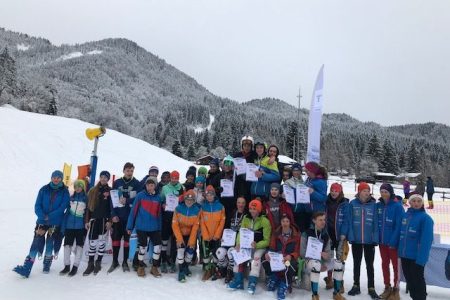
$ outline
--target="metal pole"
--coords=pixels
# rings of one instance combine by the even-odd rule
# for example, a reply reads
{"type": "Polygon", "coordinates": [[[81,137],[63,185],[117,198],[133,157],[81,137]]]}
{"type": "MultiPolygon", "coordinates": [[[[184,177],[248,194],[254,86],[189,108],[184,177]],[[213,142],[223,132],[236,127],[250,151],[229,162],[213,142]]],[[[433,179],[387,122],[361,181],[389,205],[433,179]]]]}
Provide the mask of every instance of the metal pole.
{"type": "Polygon", "coordinates": [[[301,85],[299,88],[298,101],[297,119],[297,161],[301,160],[300,159],[300,120],[301,96],[301,85]]]}
{"type": "Polygon", "coordinates": [[[99,139],[100,138],[96,137],[94,143],[94,147],[91,158],[90,167],[90,179],[89,188],[90,188],[94,187],[95,183],[96,172],[97,166],[98,157],[97,156],[97,148],[99,139]]]}

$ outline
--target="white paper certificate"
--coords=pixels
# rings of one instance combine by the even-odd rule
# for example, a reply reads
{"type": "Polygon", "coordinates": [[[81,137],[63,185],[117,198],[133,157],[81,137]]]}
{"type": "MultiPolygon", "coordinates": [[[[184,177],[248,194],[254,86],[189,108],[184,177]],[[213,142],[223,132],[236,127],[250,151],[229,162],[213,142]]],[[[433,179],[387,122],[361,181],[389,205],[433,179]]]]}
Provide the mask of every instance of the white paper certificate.
{"type": "Polygon", "coordinates": [[[310,198],[309,189],[307,186],[303,185],[299,185],[296,189],[297,203],[309,204],[310,202],[310,198]]]}
{"type": "Polygon", "coordinates": [[[111,198],[113,206],[113,208],[119,207],[123,207],[125,206],[120,203],[119,191],[117,190],[111,190],[110,193],[111,198]]]}
{"type": "Polygon", "coordinates": [[[230,229],[224,229],[221,241],[221,246],[227,247],[231,247],[235,246],[236,238],[236,233],[234,230],[230,229]]]}
{"type": "Polygon", "coordinates": [[[239,252],[234,249],[231,251],[231,255],[232,255],[236,264],[238,264],[238,265],[250,260],[251,258],[251,250],[249,249],[243,249],[241,248],[239,252]]]}
{"type": "Polygon", "coordinates": [[[286,270],[285,269],[285,266],[283,262],[283,256],[281,253],[271,252],[269,250],[268,254],[270,257],[270,265],[271,269],[273,272],[286,270]]]}
{"type": "Polygon", "coordinates": [[[255,171],[256,173],[259,169],[259,166],[256,165],[252,163],[248,163],[247,165],[246,176],[246,181],[254,182],[258,181],[258,178],[256,176],[255,171]]]}
{"type": "Polygon", "coordinates": [[[177,206],[178,204],[178,197],[175,195],[171,194],[166,196],[166,202],[165,211],[168,211],[173,212],[177,206]]]}
{"type": "Polygon", "coordinates": [[[283,185],[283,192],[285,196],[286,201],[287,203],[295,205],[296,204],[295,195],[295,190],[287,185],[283,185]]]}
{"type": "Polygon", "coordinates": [[[311,259],[321,260],[321,255],[323,247],[323,243],[321,241],[314,237],[308,237],[307,249],[306,252],[305,257],[311,259]]]}
{"type": "Polygon", "coordinates": [[[240,234],[240,248],[244,248],[251,249],[252,247],[251,243],[252,244],[254,240],[254,233],[252,230],[245,228],[241,228],[239,232],[240,234]]]}
{"type": "Polygon", "coordinates": [[[247,167],[247,163],[245,159],[243,158],[234,158],[233,160],[235,168],[236,175],[241,175],[246,173],[247,167]]]}
{"type": "Polygon", "coordinates": [[[226,179],[221,179],[220,181],[220,185],[222,188],[221,197],[233,197],[234,195],[233,185],[233,181],[226,179]]]}

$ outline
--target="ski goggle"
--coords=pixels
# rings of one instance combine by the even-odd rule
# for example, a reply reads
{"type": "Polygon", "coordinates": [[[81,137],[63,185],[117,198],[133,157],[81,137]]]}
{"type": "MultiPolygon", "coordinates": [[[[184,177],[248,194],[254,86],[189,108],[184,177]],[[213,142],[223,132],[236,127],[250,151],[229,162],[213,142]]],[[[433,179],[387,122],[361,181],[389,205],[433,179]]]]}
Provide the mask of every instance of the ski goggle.
{"type": "Polygon", "coordinates": [[[229,160],[225,160],[223,164],[226,166],[233,166],[234,165],[233,161],[229,160]]]}
{"type": "Polygon", "coordinates": [[[189,195],[185,197],[184,200],[187,201],[193,201],[196,199],[191,195],[189,195]]]}

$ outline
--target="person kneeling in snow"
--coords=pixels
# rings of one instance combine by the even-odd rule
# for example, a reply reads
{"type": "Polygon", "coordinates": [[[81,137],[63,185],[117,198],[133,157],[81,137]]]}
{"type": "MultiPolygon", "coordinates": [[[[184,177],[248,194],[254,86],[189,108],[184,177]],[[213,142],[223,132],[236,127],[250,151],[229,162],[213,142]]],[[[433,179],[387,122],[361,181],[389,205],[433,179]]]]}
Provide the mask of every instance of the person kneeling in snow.
{"type": "Polygon", "coordinates": [[[148,239],[150,239],[153,245],[152,266],[150,273],[155,277],[161,277],[161,274],[158,269],[160,264],[161,244],[162,244],[161,237],[161,197],[156,193],[157,181],[156,177],[150,177],[146,181],[145,188],[146,189],[138,193],[134,200],[133,205],[128,218],[127,227],[128,234],[131,235],[132,231],[136,229],[138,240],[138,245],[139,249],[138,256],[138,267],[137,272],[138,276],[143,277],[145,276],[144,256],[147,251],[148,239]]]}
{"type": "Polygon", "coordinates": [[[177,260],[179,267],[178,281],[182,282],[186,282],[186,276],[191,276],[191,272],[188,267],[192,260],[196,250],[197,236],[199,225],[200,205],[195,205],[196,199],[194,190],[186,191],[183,196],[184,201],[177,206],[174,213],[172,223],[172,229],[176,239],[177,251],[177,260]]]}
{"type": "Polygon", "coordinates": [[[327,268],[331,255],[331,245],[329,236],[325,228],[326,227],[325,212],[315,212],[312,217],[313,227],[309,228],[302,234],[300,250],[300,256],[305,259],[305,269],[302,278],[302,287],[309,290],[308,283],[310,283],[313,300],[319,300],[318,290],[319,286],[320,273],[327,270],[327,268]],[[319,248],[320,253],[313,251],[308,251],[308,248],[319,248]]]}
{"type": "Polygon", "coordinates": [[[299,255],[300,243],[300,236],[293,222],[291,222],[292,218],[288,214],[283,214],[281,217],[280,225],[272,236],[269,251],[277,252],[282,254],[284,263],[286,267],[281,271],[272,272],[270,264],[270,257],[269,253],[265,253],[265,259],[262,263],[264,269],[269,279],[267,285],[267,291],[275,291],[277,288],[277,299],[285,299],[286,294],[288,289],[291,285],[294,277],[297,272],[298,265],[297,260],[299,255]]]}
{"type": "Polygon", "coordinates": [[[34,237],[28,254],[23,265],[16,266],[13,271],[26,278],[28,278],[37,255],[41,256],[44,250],[45,245],[45,254],[43,264],[43,273],[49,273],[51,264],[53,259],[53,250],[57,254],[56,244],[59,239],[61,225],[63,221],[65,211],[69,203],[70,195],[67,188],[62,182],[63,174],[61,171],[57,170],[51,174],[51,182],[40,189],[35,204],[35,213],[38,217],[34,231],[34,237]]]}
{"type": "MultiPolygon", "coordinates": [[[[255,291],[260,272],[261,264],[261,259],[266,251],[267,247],[269,246],[271,234],[271,228],[269,220],[264,216],[261,215],[262,209],[262,204],[258,199],[254,199],[249,204],[249,215],[245,216],[241,225],[241,229],[246,228],[252,230],[254,233],[254,240],[252,243],[252,257],[250,261],[251,269],[248,279],[249,281],[247,292],[253,295],[255,291]]],[[[234,277],[228,286],[229,289],[235,290],[244,288],[243,278],[244,274],[243,274],[245,262],[234,266],[234,277]]],[[[241,251],[240,246],[240,234],[238,234],[236,242],[237,244],[235,251],[241,251]]]]}

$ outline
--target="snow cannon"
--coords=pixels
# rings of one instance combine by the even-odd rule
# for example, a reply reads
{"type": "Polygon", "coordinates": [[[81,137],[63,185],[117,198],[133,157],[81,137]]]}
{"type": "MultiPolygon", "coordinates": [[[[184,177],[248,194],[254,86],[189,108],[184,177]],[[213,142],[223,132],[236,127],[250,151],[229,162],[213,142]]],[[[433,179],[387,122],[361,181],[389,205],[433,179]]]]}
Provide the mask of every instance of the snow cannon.
{"type": "Polygon", "coordinates": [[[86,129],[86,137],[90,140],[94,140],[94,148],[92,152],[90,163],[91,168],[90,177],[89,188],[92,188],[95,184],[95,180],[98,157],[97,154],[97,149],[99,138],[103,136],[106,132],[106,131],[105,127],[101,126],[97,128],[90,128],[86,129]]]}

